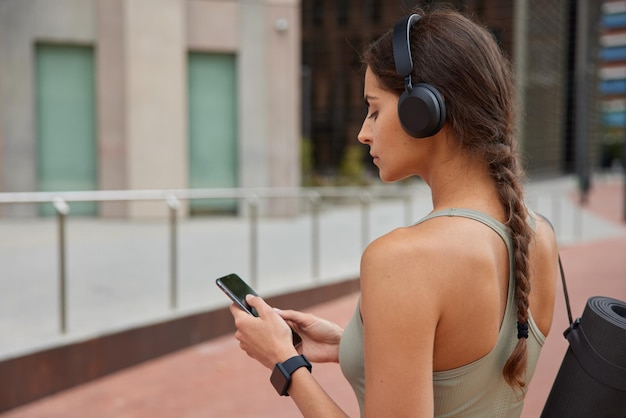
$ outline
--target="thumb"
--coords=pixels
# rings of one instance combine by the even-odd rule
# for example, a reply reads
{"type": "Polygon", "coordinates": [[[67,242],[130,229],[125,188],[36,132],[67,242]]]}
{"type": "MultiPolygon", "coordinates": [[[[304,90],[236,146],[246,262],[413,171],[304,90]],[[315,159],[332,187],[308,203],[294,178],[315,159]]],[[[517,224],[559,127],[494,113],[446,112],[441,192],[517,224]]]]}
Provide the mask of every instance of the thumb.
{"type": "Polygon", "coordinates": [[[251,294],[247,294],[249,295],[246,295],[246,302],[252,307],[256,309],[259,314],[264,313],[265,313],[269,310],[273,309],[265,302],[263,298],[251,294]]]}

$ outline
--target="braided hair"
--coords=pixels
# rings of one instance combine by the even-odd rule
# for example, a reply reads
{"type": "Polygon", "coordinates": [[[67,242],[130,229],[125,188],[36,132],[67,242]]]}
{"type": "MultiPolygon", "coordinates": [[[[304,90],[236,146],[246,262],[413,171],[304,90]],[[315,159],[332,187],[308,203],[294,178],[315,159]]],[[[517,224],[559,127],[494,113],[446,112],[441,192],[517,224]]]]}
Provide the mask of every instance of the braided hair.
{"type": "MultiPolygon", "coordinates": [[[[426,12],[420,9],[413,11],[422,17],[410,30],[413,66],[413,81],[434,84],[446,100],[447,122],[459,141],[460,146],[487,162],[490,174],[497,186],[498,195],[506,216],[505,224],[510,229],[514,250],[515,294],[517,306],[518,341],[503,369],[504,380],[513,388],[524,391],[526,384],[525,374],[527,360],[526,343],[528,318],[529,274],[529,247],[533,232],[527,223],[528,211],[524,203],[523,179],[524,175],[518,152],[515,134],[517,106],[513,76],[510,64],[490,32],[459,12],[449,8],[436,7],[426,12]]],[[[395,70],[392,42],[392,32],[388,31],[366,48],[362,60],[377,77],[382,87],[399,95],[405,90],[404,81],[395,70]]]]}

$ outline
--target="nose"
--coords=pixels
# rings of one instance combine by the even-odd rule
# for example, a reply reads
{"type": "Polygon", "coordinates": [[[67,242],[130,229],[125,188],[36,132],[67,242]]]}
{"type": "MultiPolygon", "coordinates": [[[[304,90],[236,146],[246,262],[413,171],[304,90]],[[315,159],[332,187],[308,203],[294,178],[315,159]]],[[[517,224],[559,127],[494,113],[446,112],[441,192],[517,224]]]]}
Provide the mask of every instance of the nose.
{"type": "Polygon", "coordinates": [[[358,141],[363,144],[367,144],[367,143],[371,142],[371,131],[367,118],[365,118],[362,124],[362,126],[357,136],[358,141]]]}

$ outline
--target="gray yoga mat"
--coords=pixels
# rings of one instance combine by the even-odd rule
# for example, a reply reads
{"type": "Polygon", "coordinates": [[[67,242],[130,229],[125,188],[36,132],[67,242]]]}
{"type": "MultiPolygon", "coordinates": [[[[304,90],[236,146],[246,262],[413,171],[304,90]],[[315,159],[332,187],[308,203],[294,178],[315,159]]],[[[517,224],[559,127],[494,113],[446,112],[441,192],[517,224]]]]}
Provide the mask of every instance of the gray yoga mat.
{"type": "Polygon", "coordinates": [[[542,418],[583,417],[601,418],[605,417],[626,418],[626,303],[618,300],[606,297],[593,297],[588,300],[582,315],[565,333],[569,345],[542,413],[542,418]]]}

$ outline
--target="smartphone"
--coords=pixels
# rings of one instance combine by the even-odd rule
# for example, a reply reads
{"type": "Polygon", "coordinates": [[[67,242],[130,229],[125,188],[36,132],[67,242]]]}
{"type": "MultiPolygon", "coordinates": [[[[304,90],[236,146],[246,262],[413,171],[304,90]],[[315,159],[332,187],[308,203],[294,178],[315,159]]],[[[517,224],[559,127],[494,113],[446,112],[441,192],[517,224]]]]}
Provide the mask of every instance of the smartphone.
{"type": "MultiPolygon", "coordinates": [[[[258,317],[259,316],[257,311],[247,303],[245,299],[248,294],[258,296],[258,294],[245,282],[236,274],[229,274],[216,280],[217,286],[236,304],[243,310],[251,315],[258,317]]],[[[298,346],[302,341],[300,336],[292,329],[292,337],[294,346],[298,346]]]]}
{"type": "Polygon", "coordinates": [[[252,315],[258,317],[258,312],[245,301],[246,295],[250,294],[255,296],[259,296],[255,291],[236,274],[229,274],[216,280],[217,286],[236,304],[243,310],[252,315]]]}

